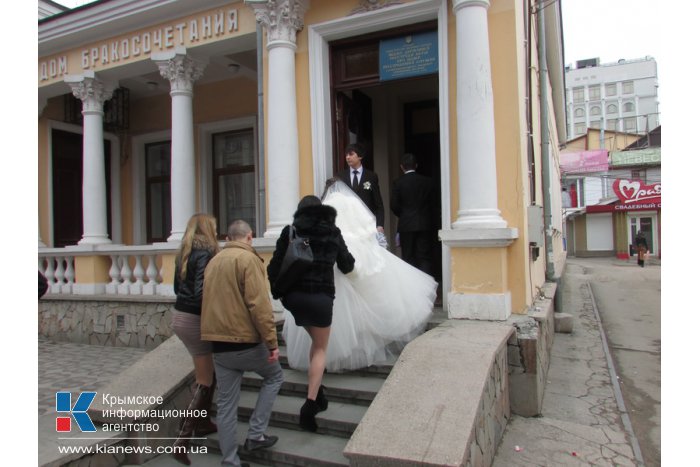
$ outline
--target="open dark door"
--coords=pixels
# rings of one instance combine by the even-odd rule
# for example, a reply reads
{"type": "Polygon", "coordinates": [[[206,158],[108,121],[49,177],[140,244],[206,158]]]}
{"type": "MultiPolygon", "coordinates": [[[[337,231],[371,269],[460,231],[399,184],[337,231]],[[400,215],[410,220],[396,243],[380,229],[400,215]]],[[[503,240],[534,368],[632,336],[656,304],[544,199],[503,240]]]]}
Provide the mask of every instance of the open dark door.
{"type": "Polygon", "coordinates": [[[344,149],[350,144],[359,142],[367,148],[367,155],[363,160],[363,166],[373,171],[372,105],[371,98],[358,90],[353,90],[350,97],[347,92],[341,91],[336,92],[335,107],[336,107],[335,140],[334,174],[346,168],[344,149]]]}

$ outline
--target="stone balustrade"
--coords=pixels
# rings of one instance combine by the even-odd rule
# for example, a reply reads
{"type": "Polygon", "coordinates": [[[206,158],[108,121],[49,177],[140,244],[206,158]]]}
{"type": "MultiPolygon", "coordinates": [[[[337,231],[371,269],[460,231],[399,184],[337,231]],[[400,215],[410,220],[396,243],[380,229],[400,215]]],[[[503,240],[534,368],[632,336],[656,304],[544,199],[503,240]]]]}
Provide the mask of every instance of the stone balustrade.
{"type": "Polygon", "coordinates": [[[50,294],[75,295],[98,295],[173,296],[171,280],[163,281],[164,269],[172,270],[172,262],[177,249],[177,244],[154,245],[127,246],[121,245],[102,245],[86,248],[82,246],[71,246],[63,248],[40,248],[38,268],[47,277],[50,294]],[[81,287],[81,282],[76,280],[78,274],[76,263],[77,257],[103,257],[109,259],[108,279],[93,279],[96,283],[87,291],[81,287]]]}

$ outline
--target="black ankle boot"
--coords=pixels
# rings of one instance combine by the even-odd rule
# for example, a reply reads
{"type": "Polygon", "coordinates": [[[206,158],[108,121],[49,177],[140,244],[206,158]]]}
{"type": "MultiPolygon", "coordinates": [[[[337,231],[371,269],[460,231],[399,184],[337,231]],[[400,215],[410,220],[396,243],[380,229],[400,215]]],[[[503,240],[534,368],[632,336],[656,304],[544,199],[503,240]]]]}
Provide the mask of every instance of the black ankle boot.
{"type": "Polygon", "coordinates": [[[320,408],[317,402],[313,400],[307,398],[303,406],[301,407],[300,412],[299,424],[301,428],[307,431],[313,432],[317,432],[317,424],[315,419],[315,415],[320,412],[320,408]]]}
{"type": "Polygon", "coordinates": [[[324,391],[325,388],[322,384],[319,388],[316,399],[316,403],[318,404],[320,410],[318,411],[325,411],[328,407],[328,401],[325,396],[324,391]]]}

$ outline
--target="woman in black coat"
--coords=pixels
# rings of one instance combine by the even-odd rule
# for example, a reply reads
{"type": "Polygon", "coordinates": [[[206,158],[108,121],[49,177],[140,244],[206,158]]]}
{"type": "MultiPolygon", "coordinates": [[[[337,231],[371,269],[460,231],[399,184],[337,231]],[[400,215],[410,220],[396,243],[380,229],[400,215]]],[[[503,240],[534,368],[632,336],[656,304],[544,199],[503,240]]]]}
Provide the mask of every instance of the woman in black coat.
{"type": "Polygon", "coordinates": [[[335,223],[337,213],[334,207],[323,205],[318,197],[310,195],[303,197],[294,216],[293,225],[298,236],[308,238],[313,255],[313,262],[310,268],[303,274],[282,294],[275,285],[289,242],[290,234],[288,225],[283,229],[277,242],[275,251],[267,269],[273,297],[280,298],[285,308],[291,312],[297,326],[303,326],[310,336],[311,340],[307,398],[300,411],[300,427],[310,431],[317,431],[315,416],[318,412],[326,410],[328,403],[323,392],[321,382],[325,367],[326,355],[332,320],[332,313],[335,290],[333,266],[337,263],[340,271],[346,274],[353,270],[355,260],[348,250],[341,233],[335,223]]]}
{"type": "Polygon", "coordinates": [[[637,262],[640,267],[644,267],[644,263],[648,250],[648,244],[644,232],[640,230],[637,234],[635,238],[635,245],[637,250],[638,258],[637,262]]]}

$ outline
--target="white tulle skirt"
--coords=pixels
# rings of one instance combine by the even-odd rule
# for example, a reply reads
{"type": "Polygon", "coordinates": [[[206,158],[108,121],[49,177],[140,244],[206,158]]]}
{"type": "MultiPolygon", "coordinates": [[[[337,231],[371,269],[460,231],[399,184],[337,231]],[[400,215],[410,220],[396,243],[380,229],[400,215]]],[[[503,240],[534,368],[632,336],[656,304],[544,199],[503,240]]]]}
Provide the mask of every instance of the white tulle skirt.
{"type": "MultiPolygon", "coordinates": [[[[334,302],[332,323],[326,363],[326,370],[333,372],[356,369],[386,362],[403,348],[405,344],[424,331],[431,314],[436,296],[436,283],[432,277],[417,269],[385,250],[378,247],[377,251],[383,258],[383,267],[373,274],[367,275],[350,274],[346,276],[335,267],[336,298],[334,302]]],[[[310,337],[302,327],[296,326],[290,312],[285,310],[285,322],[283,330],[289,364],[293,368],[307,370],[309,363],[310,337]]]]}

